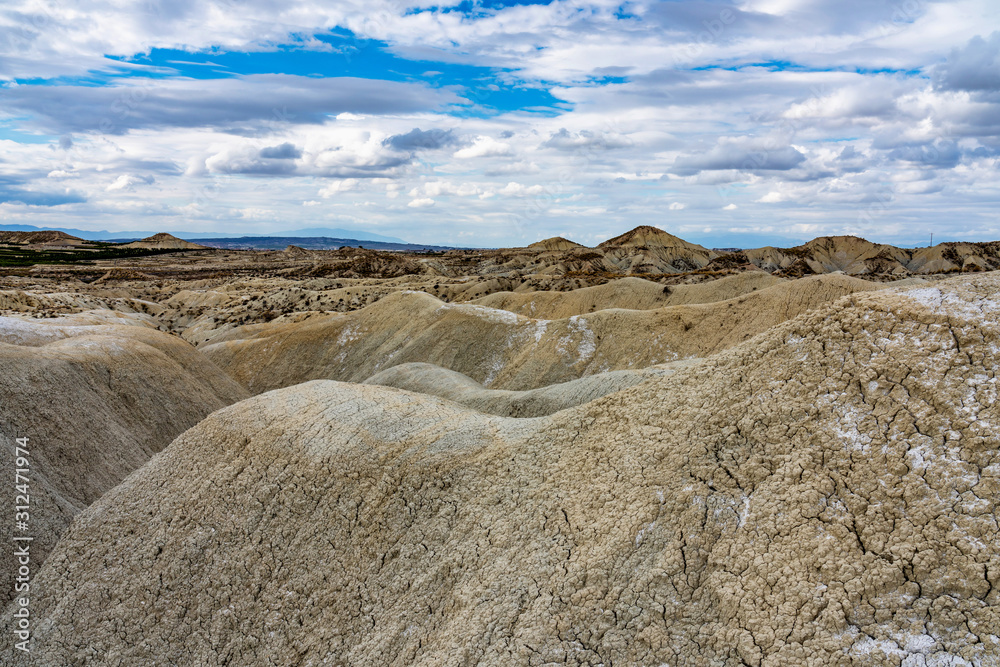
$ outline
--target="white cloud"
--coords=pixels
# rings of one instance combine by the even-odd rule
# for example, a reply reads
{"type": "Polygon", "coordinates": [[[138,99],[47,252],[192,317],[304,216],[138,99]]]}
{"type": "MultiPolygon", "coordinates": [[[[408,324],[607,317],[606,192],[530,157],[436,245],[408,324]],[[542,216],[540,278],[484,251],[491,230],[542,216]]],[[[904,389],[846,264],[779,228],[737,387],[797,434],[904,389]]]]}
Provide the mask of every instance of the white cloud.
{"type": "Polygon", "coordinates": [[[136,185],[146,185],[151,184],[156,180],[151,176],[136,176],[128,174],[122,174],[115,179],[112,183],[105,188],[105,191],[110,192],[120,191],[129,192],[134,192],[136,185]]]}
{"type": "Polygon", "coordinates": [[[447,181],[432,181],[413,188],[408,194],[412,197],[416,197],[422,194],[431,197],[448,196],[446,195],[465,197],[477,196],[483,194],[478,186],[468,182],[457,184],[447,181]]]}
{"type": "Polygon", "coordinates": [[[275,217],[273,211],[265,208],[251,207],[247,207],[236,211],[241,218],[245,220],[265,220],[275,217]]]}
{"type": "Polygon", "coordinates": [[[737,210],[748,234],[864,233],[900,243],[947,218],[957,238],[996,237],[1000,179],[1000,107],[996,70],[1000,6],[995,1],[919,2],[905,21],[892,17],[900,3],[767,0],[766,4],[665,3],[642,0],[628,4],[634,19],[615,16],[621,3],[553,3],[476,11],[426,11],[429,3],[372,2],[177,2],[114,3],[92,1],[48,4],[45,30],[16,31],[17,11],[29,16],[40,7],[32,0],[13,0],[0,22],[12,39],[0,41],[0,78],[67,77],[119,67],[134,71],[103,86],[4,85],[0,109],[12,129],[35,136],[32,142],[0,139],[4,170],[0,206],[7,221],[87,228],[252,229],[251,220],[293,220],[311,206],[310,216],[371,224],[409,240],[442,243],[473,237],[499,245],[514,241],[504,223],[512,213],[538,234],[552,235],[570,218],[582,237],[598,240],[680,209],[691,234],[728,233],[717,212],[737,210]],[[307,34],[336,26],[386,42],[394,55],[431,63],[423,83],[233,72],[215,81],[175,76],[165,69],[149,78],[144,58],[114,62],[104,54],[136,55],[157,47],[186,48],[200,62],[207,51],[253,53],[285,45],[341,57],[307,34]],[[504,70],[502,74],[461,87],[441,85],[454,61],[504,70]],[[429,206],[447,196],[448,219],[413,227],[407,207],[429,206]],[[530,91],[533,105],[550,93],[559,103],[543,114],[530,110],[496,111],[530,91]],[[728,9],[733,14],[709,40],[703,33],[728,9]],[[794,67],[759,66],[763,62],[791,62],[794,67]],[[506,98],[505,86],[526,87],[506,98]],[[141,197],[110,196],[140,190],[141,197]]]}
{"type": "Polygon", "coordinates": [[[545,188],[539,184],[529,186],[513,181],[497,191],[498,194],[513,196],[530,196],[544,194],[545,188]]]}
{"type": "Polygon", "coordinates": [[[332,180],[324,187],[319,190],[318,194],[324,198],[329,198],[339,194],[352,191],[357,190],[359,181],[355,178],[346,179],[332,180]]]}
{"type": "Polygon", "coordinates": [[[478,136],[471,146],[456,151],[453,156],[460,159],[506,156],[511,154],[511,146],[506,143],[500,142],[488,136],[478,136]]]}
{"type": "Polygon", "coordinates": [[[668,207],[669,210],[674,211],[685,210],[683,209],[687,208],[686,204],[677,202],[672,202],[668,207]]]}

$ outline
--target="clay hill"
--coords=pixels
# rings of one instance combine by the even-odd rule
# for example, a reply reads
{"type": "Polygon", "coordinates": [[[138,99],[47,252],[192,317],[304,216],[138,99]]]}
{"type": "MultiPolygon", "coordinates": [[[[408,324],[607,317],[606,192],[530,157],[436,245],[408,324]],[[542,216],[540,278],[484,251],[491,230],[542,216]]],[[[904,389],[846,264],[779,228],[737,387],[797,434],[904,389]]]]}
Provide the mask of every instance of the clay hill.
{"type": "MultiPolygon", "coordinates": [[[[811,291],[790,297],[778,320],[754,329],[755,314],[777,302],[725,303],[733,333],[700,342],[708,332],[680,313],[705,355],[680,369],[549,415],[526,419],[492,416],[438,397],[393,388],[309,379],[317,359],[333,368],[345,351],[343,375],[362,375],[373,351],[394,336],[401,355],[426,326],[460,366],[488,371],[467,349],[481,347],[487,365],[506,339],[537,349],[539,358],[612,359],[613,339],[638,327],[607,328],[627,310],[545,325],[504,311],[448,306],[426,295],[391,294],[353,317],[338,314],[315,332],[275,331],[224,357],[240,381],[289,386],[216,410],[78,515],[33,580],[34,665],[113,664],[573,665],[988,665],[1000,654],[1000,540],[995,519],[1000,488],[996,367],[1000,364],[1000,277],[984,273],[915,286],[848,291],[801,309],[811,291]]],[[[11,633],[2,634],[0,662],[16,665],[11,633]]],[[[623,350],[653,339],[659,328],[618,344],[623,350]]],[[[496,373],[514,378],[507,360],[496,373]]],[[[545,373],[524,376],[539,385],[545,373]]]]}
{"type": "Polygon", "coordinates": [[[40,231],[34,232],[12,231],[0,231],[0,245],[15,245],[41,249],[50,248],[68,248],[91,244],[84,240],[59,231],[40,231]]]}
{"type": "Polygon", "coordinates": [[[768,271],[782,271],[795,275],[841,271],[853,275],[876,274],[888,274],[901,275],[934,273],[961,270],[993,270],[1000,267],[1000,243],[947,243],[928,248],[904,249],[869,242],[858,237],[843,236],[817,238],[801,246],[788,249],[765,248],[743,251],[737,255],[744,255],[751,264],[768,271]]]}
{"type": "Polygon", "coordinates": [[[607,394],[642,383],[650,378],[669,375],[690,362],[682,361],[636,370],[609,371],[562,383],[558,383],[531,390],[517,391],[487,389],[468,376],[427,363],[413,362],[393,366],[368,378],[363,384],[381,385],[446,398],[484,413],[510,417],[539,417],[589,402],[607,394]]]}
{"type": "Polygon", "coordinates": [[[567,251],[585,247],[580,244],[573,242],[562,237],[553,237],[546,239],[531,244],[526,247],[530,250],[539,250],[552,252],[567,251]]]}
{"type": "Polygon", "coordinates": [[[387,368],[407,362],[429,363],[463,374],[490,389],[528,390],[608,371],[633,369],[707,355],[737,344],[780,323],[850,293],[878,289],[880,285],[848,276],[832,275],[785,282],[731,299],[703,304],[669,306],[651,310],[608,309],[557,319],[536,319],[473,304],[450,304],[418,291],[394,292],[361,310],[294,321],[281,321],[232,329],[199,349],[213,362],[255,393],[320,379],[360,382],[387,368]]]}
{"type": "MultiPolygon", "coordinates": [[[[145,319],[82,316],[31,321],[0,316],[0,425],[0,444],[8,461],[14,461],[14,438],[27,436],[31,439],[32,557],[36,567],[40,565],[75,515],[142,465],[178,435],[216,409],[245,398],[249,394],[186,342],[152,328],[145,319]]],[[[10,599],[16,564],[11,549],[0,554],[0,580],[4,603],[10,599]]],[[[5,525],[0,531],[9,540],[11,527],[5,525]]]]}
{"type": "Polygon", "coordinates": [[[126,248],[149,249],[168,249],[189,250],[208,249],[208,247],[180,239],[168,233],[159,233],[121,246],[126,248]]]}
{"type": "Polygon", "coordinates": [[[800,246],[785,248],[768,247],[727,252],[712,250],[686,241],[656,227],[642,226],[589,248],[558,236],[523,247],[492,250],[452,250],[421,261],[426,270],[444,276],[467,274],[481,275],[556,276],[587,274],[605,274],[611,276],[641,276],[657,278],[670,275],[762,271],[783,277],[791,277],[838,272],[882,279],[895,279],[915,275],[1000,269],[1000,242],[978,243],[943,243],[931,248],[903,249],[851,236],[820,237],[800,246]]]}

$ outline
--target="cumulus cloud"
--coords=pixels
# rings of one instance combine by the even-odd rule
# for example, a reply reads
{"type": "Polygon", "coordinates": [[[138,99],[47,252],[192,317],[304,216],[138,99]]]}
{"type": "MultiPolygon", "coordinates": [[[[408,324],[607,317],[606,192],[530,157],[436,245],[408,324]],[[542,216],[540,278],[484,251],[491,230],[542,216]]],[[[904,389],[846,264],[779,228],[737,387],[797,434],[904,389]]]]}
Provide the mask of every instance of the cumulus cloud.
{"type": "Polygon", "coordinates": [[[457,151],[452,155],[456,158],[463,159],[506,156],[512,153],[510,144],[498,141],[488,136],[477,136],[472,145],[457,151]]]}
{"type": "Polygon", "coordinates": [[[510,196],[526,196],[539,195],[545,192],[545,188],[538,184],[529,186],[513,181],[497,191],[498,194],[510,196]]]}
{"type": "Polygon", "coordinates": [[[421,194],[431,197],[436,197],[444,195],[449,195],[466,197],[480,195],[481,191],[479,187],[470,183],[462,183],[458,184],[447,181],[432,181],[413,188],[408,194],[412,197],[416,197],[421,194]]]}
{"type": "MultiPolygon", "coordinates": [[[[329,198],[339,194],[352,191],[357,190],[359,182],[358,179],[344,179],[342,180],[334,180],[319,190],[318,194],[324,198],[329,198]]],[[[303,205],[314,205],[319,204],[319,202],[307,202],[303,205]]]]}
{"type": "Polygon", "coordinates": [[[681,175],[692,175],[702,171],[736,170],[753,172],[770,170],[784,171],[792,169],[805,161],[805,155],[792,146],[738,138],[724,138],[706,152],[679,156],[674,161],[672,172],[681,175]]]}
{"type": "Polygon", "coordinates": [[[239,174],[276,176],[289,175],[296,171],[296,166],[291,157],[285,157],[271,158],[264,154],[272,155],[283,147],[277,147],[258,149],[250,145],[236,145],[227,148],[207,158],[203,163],[209,172],[221,174],[239,174]]]}
{"type": "Polygon", "coordinates": [[[625,148],[631,146],[632,142],[626,137],[616,133],[597,132],[589,130],[582,130],[578,132],[570,132],[565,128],[561,128],[556,132],[551,134],[549,138],[540,145],[544,147],[565,151],[570,151],[590,148],[599,149],[606,149],[625,148]]]}
{"type": "Polygon", "coordinates": [[[938,168],[950,168],[955,166],[960,162],[961,152],[956,141],[939,140],[939,141],[922,145],[900,146],[889,152],[889,157],[896,160],[905,161],[938,168]]]}
{"type": "Polygon", "coordinates": [[[122,174],[115,179],[112,183],[104,189],[108,192],[122,191],[125,192],[134,192],[137,185],[148,185],[154,183],[155,179],[151,176],[139,176],[128,174],[122,174]]]}
{"type": "Polygon", "coordinates": [[[262,148],[259,153],[260,158],[287,160],[300,158],[302,155],[302,151],[290,143],[287,142],[279,145],[262,148]]]}
{"type": "Polygon", "coordinates": [[[781,193],[776,191],[772,191],[755,201],[762,203],[777,203],[781,202],[785,200],[785,196],[781,193]]]}
{"type": "Polygon", "coordinates": [[[404,134],[393,135],[384,140],[384,144],[398,150],[404,151],[431,150],[443,148],[454,144],[457,140],[452,130],[444,130],[435,128],[425,131],[417,127],[404,134]]]}
{"type": "Polygon", "coordinates": [[[981,35],[973,37],[964,47],[952,50],[947,59],[936,71],[936,83],[940,88],[950,90],[983,91],[1000,91],[1000,30],[984,39],[981,35]]]}
{"type": "Polygon", "coordinates": [[[411,201],[406,205],[411,208],[424,208],[431,207],[435,205],[435,200],[430,198],[418,198],[411,201]]]}

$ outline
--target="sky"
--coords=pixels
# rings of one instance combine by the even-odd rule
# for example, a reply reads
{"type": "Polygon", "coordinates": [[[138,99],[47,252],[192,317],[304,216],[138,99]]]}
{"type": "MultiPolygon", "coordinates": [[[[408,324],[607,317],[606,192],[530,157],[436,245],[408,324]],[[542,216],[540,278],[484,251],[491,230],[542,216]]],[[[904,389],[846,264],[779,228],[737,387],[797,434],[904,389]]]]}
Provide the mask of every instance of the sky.
{"type": "Polygon", "coordinates": [[[264,233],[312,227],[339,227],[395,236],[412,242],[472,246],[521,245],[559,234],[590,246],[644,223],[712,247],[790,245],[821,235],[850,234],[897,245],[923,245],[934,240],[1000,240],[1000,3],[995,0],[912,0],[586,1],[423,0],[11,0],[0,6],[0,223],[84,229],[264,233]]]}

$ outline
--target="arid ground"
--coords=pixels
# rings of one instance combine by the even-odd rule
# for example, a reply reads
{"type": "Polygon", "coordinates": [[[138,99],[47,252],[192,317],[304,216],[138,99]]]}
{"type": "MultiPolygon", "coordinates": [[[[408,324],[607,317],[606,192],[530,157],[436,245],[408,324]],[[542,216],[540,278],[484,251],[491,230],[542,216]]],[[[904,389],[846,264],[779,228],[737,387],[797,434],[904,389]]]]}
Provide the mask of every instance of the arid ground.
{"type": "MultiPolygon", "coordinates": [[[[589,249],[558,237],[522,248],[404,254],[361,249],[256,251],[206,249],[162,234],[127,246],[88,243],[58,234],[0,236],[0,441],[9,466],[19,437],[31,442],[31,655],[26,658],[9,631],[0,640],[2,664],[229,665],[997,665],[1000,654],[1000,417],[997,370],[1000,359],[1000,243],[953,243],[907,250],[850,237],[823,237],[796,248],[713,251],[646,226],[589,249]]],[[[0,554],[7,628],[15,626],[17,557],[7,547],[0,554]]],[[[4,521],[0,541],[11,545],[13,526],[4,521]]]]}

